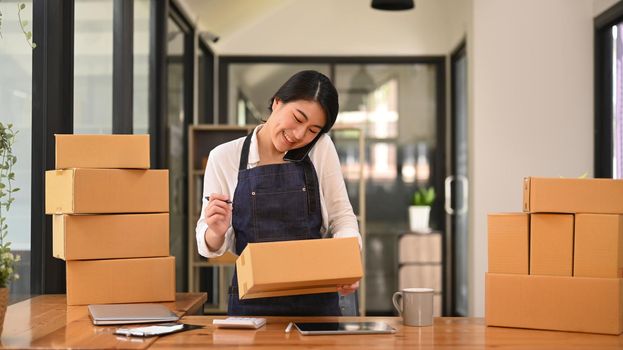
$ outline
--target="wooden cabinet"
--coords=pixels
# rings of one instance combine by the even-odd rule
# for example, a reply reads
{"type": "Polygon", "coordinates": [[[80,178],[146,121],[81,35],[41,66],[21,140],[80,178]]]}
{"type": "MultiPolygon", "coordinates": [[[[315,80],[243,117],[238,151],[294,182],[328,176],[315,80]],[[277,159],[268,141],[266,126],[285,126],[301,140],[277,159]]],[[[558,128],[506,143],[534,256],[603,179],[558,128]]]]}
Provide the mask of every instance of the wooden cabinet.
{"type": "Polygon", "coordinates": [[[247,135],[256,126],[232,126],[198,125],[189,127],[189,167],[188,202],[189,221],[188,244],[188,292],[208,292],[208,299],[204,312],[209,313],[227,313],[228,290],[233,274],[235,261],[237,256],[229,252],[218,258],[206,259],[198,254],[197,248],[195,228],[200,215],[203,191],[203,179],[206,165],[210,152],[218,145],[247,135]]]}
{"type": "Polygon", "coordinates": [[[434,291],[434,316],[441,316],[442,311],[443,281],[442,238],[441,232],[423,233],[410,232],[400,236],[398,244],[398,255],[399,266],[398,279],[399,289],[410,288],[432,288],[434,291]]]}

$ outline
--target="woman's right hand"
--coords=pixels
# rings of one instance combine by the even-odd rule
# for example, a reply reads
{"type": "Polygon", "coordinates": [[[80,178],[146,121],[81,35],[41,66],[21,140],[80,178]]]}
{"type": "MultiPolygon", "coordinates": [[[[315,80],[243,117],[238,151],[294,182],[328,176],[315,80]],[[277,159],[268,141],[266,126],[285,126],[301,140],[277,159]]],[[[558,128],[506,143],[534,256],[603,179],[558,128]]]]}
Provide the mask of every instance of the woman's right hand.
{"type": "Polygon", "coordinates": [[[205,210],[206,221],[208,225],[208,229],[206,233],[206,239],[212,238],[222,242],[231,222],[232,212],[232,205],[226,202],[229,200],[228,196],[222,194],[212,193],[209,198],[208,204],[205,210]],[[214,237],[207,237],[211,235],[214,237]]]}

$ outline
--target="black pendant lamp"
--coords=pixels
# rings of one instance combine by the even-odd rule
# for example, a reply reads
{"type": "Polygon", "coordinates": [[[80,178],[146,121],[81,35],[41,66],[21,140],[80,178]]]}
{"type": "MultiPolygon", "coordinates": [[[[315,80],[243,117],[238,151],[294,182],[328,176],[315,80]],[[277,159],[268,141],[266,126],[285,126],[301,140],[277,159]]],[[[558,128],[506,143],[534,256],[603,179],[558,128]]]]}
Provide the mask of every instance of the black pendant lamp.
{"type": "Polygon", "coordinates": [[[372,0],[372,5],[371,3],[372,8],[380,10],[396,11],[401,10],[408,10],[414,8],[414,0],[372,0]]]}

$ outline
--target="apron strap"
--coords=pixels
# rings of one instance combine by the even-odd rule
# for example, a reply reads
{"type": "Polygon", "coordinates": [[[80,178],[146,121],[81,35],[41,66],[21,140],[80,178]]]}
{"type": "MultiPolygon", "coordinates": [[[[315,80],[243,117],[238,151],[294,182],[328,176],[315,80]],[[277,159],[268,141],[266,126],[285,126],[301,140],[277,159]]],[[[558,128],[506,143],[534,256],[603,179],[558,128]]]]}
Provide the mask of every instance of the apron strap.
{"type": "Polygon", "coordinates": [[[313,164],[307,155],[302,163],[304,169],[306,188],[308,200],[308,206],[309,214],[315,213],[316,209],[316,195],[318,192],[317,186],[317,181],[315,181],[314,172],[314,168],[313,164]]]}
{"type": "Polygon", "coordinates": [[[239,167],[239,171],[241,171],[246,170],[248,166],[248,162],[249,150],[253,132],[251,132],[251,133],[247,135],[243,144],[242,152],[241,153],[239,167]]]}

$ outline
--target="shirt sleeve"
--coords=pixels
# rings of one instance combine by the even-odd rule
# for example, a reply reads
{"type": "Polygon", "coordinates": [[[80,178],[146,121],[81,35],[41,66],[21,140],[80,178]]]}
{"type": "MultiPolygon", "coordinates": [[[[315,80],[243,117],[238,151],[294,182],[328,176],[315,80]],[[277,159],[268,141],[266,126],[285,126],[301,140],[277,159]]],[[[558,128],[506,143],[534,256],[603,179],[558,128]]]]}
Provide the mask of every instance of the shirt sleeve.
{"type": "Polygon", "coordinates": [[[320,165],[316,167],[319,171],[319,179],[320,180],[328,216],[328,230],[335,238],[358,237],[360,249],[362,246],[362,241],[358,225],[357,219],[353,211],[346,188],[337,152],[333,143],[328,136],[324,136],[318,146],[320,165]]]}
{"type": "Polygon", "coordinates": [[[217,147],[210,153],[204,175],[203,185],[202,206],[200,216],[196,226],[196,236],[198,251],[199,254],[207,258],[217,257],[222,255],[228,250],[232,250],[234,245],[234,233],[231,224],[225,235],[224,243],[217,251],[210,251],[205,240],[205,233],[208,229],[208,225],[206,221],[205,211],[208,201],[204,198],[211,193],[219,193],[226,194],[231,197],[230,189],[227,182],[227,170],[222,167],[217,167],[217,164],[225,164],[219,161],[223,148],[217,147]]]}

